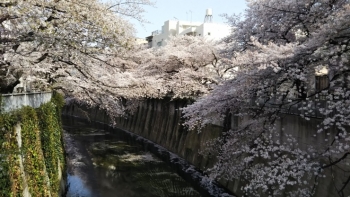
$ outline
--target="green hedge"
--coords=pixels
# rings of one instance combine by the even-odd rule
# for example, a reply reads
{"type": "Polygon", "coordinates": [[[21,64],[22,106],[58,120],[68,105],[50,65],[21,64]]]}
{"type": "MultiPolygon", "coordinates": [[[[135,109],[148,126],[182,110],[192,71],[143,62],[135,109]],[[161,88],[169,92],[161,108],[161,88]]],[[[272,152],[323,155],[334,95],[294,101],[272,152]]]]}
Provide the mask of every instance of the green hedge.
{"type": "Polygon", "coordinates": [[[1,144],[0,155],[1,159],[0,164],[0,196],[22,196],[24,185],[21,175],[19,157],[18,155],[22,155],[23,161],[23,165],[29,190],[32,196],[48,196],[50,192],[52,196],[58,196],[60,188],[60,182],[58,172],[59,167],[63,172],[65,163],[63,154],[62,137],[62,129],[60,115],[60,111],[64,104],[63,98],[57,93],[53,93],[52,99],[49,103],[43,104],[40,108],[34,109],[30,107],[23,107],[22,109],[0,115],[0,146],[1,144]],[[21,127],[22,143],[21,149],[19,149],[16,137],[15,127],[19,123],[21,127]]]}

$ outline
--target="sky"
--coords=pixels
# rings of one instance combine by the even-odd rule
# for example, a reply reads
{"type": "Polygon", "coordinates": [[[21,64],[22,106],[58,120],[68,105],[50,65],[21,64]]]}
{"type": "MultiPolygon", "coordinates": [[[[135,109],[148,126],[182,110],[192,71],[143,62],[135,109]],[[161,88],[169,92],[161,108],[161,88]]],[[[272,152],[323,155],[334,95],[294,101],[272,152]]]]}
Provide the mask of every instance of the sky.
{"type": "Polygon", "coordinates": [[[186,20],[191,21],[191,14],[192,16],[192,22],[204,22],[205,15],[206,9],[211,8],[213,13],[213,22],[222,23],[226,22],[225,18],[221,17],[220,15],[225,13],[230,15],[235,14],[243,13],[246,7],[246,0],[158,0],[153,8],[149,6],[145,7],[146,13],[144,13],[144,18],[150,22],[143,25],[137,22],[132,22],[137,30],[136,37],[143,38],[150,36],[152,32],[156,30],[160,30],[165,21],[170,20],[186,20]]]}

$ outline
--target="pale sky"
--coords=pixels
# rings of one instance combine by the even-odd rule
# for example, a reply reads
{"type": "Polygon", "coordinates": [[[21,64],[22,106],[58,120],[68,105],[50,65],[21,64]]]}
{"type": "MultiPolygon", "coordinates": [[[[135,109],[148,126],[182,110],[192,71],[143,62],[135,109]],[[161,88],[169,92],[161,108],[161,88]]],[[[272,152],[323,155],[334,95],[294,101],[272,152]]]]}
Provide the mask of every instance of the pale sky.
{"type": "Polygon", "coordinates": [[[234,13],[236,14],[243,13],[246,7],[246,0],[157,0],[155,7],[145,7],[146,13],[144,13],[144,18],[151,22],[148,24],[144,24],[144,28],[138,22],[133,22],[137,31],[136,36],[140,38],[144,38],[150,35],[154,30],[160,30],[165,21],[170,20],[186,20],[191,21],[191,10],[192,12],[192,22],[204,22],[205,13],[207,8],[211,8],[213,13],[213,22],[222,23],[226,22],[225,18],[224,18],[219,15],[226,13],[230,15],[234,13]]]}

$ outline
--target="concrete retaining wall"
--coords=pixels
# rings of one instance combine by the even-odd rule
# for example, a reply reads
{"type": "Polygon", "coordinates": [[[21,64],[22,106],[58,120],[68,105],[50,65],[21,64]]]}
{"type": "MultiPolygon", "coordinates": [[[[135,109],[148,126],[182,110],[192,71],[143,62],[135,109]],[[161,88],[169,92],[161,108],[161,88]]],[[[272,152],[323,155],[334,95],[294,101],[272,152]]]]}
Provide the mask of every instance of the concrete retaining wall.
{"type": "MultiPolygon", "coordinates": [[[[188,104],[188,101],[180,100],[171,101],[168,99],[159,100],[154,99],[143,102],[135,114],[126,118],[118,118],[116,122],[118,127],[124,129],[148,139],[166,148],[170,151],[185,159],[192,164],[203,170],[211,166],[215,160],[212,158],[205,158],[198,153],[204,148],[207,141],[221,135],[224,130],[236,128],[243,120],[234,117],[230,117],[220,125],[212,125],[207,127],[200,133],[186,130],[182,125],[181,113],[180,109],[188,104]]],[[[292,134],[296,137],[301,148],[306,148],[307,145],[312,145],[315,147],[324,147],[325,143],[331,139],[335,132],[334,130],[330,130],[330,135],[325,134],[314,137],[316,133],[316,126],[321,120],[316,118],[312,118],[308,121],[298,116],[289,114],[284,114],[277,122],[277,130],[280,134],[280,140],[283,141],[286,134],[292,134]]],[[[338,196],[333,184],[332,175],[336,177],[335,182],[340,183],[345,181],[350,175],[349,173],[350,169],[348,165],[347,170],[349,171],[345,172],[335,169],[331,172],[326,172],[327,178],[321,180],[316,192],[315,196],[320,196],[327,197],[338,196]]],[[[89,114],[91,120],[107,123],[109,123],[108,115],[96,109],[85,109],[75,106],[67,106],[63,112],[67,115],[85,117],[89,114]]],[[[238,196],[244,196],[239,190],[241,186],[240,180],[234,181],[220,181],[220,183],[238,196]]],[[[350,195],[350,186],[345,189],[345,196],[350,195]]]]}
{"type": "Polygon", "coordinates": [[[51,98],[52,94],[52,92],[39,92],[37,93],[21,93],[15,94],[17,93],[11,94],[5,94],[1,95],[2,97],[2,103],[0,103],[1,107],[0,110],[3,112],[8,112],[14,110],[19,109],[24,106],[29,106],[35,108],[37,108],[42,104],[49,102],[51,98]]]}
{"type": "MultiPolygon", "coordinates": [[[[209,139],[213,139],[221,134],[223,127],[214,125],[205,129],[200,133],[186,130],[182,125],[181,114],[180,108],[181,108],[188,104],[187,101],[181,100],[172,101],[165,99],[162,100],[148,100],[141,104],[139,108],[133,116],[118,118],[116,122],[119,128],[130,131],[136,134],[146,138],[162,146],[170,151],[175,153],[189,162],[203,169],[209,166],[213,163],[213,160],[204,158],[197,151],[204,149],[205,144],[209,139]]],[[[72,105],[70,106],[66,106],[63,112],[65,115],[69,115],[87,118],[88,114],[91,120],[110,124],[109,119],[107,115],[97,109],[89,109],[72,105]]]]}

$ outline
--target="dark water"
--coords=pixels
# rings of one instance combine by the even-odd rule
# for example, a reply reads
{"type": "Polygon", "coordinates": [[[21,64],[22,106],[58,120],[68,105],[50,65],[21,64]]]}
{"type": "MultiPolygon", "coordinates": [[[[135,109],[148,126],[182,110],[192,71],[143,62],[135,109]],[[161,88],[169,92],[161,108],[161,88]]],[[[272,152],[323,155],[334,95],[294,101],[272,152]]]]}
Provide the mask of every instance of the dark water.
{"type": "Polygon", "coordinates": [[[63,120],[65,133],[64,134],[65,148],[67,153],[68,183],[68,188],[67,197],[168,197],[192,197],[201,196],[194,189],[161,160],[153,155],[140,145],[117,132],[110,132],[93,126],[78,120],[64,118],[63,120]]]}

